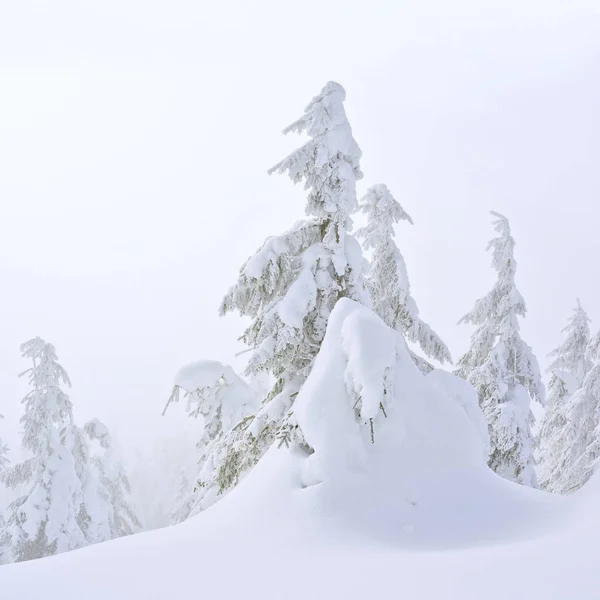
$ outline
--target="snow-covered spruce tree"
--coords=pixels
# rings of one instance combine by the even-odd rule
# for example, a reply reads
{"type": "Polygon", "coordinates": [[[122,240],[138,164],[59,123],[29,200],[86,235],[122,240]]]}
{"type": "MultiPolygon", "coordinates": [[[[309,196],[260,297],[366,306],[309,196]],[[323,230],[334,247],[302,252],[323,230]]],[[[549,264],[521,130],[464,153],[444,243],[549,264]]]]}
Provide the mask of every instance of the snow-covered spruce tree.
{"type": "Polygon", "coordinates": [[[169,406],[179,402],[182,389],[188,416],[202,419],[202,434],[196,445],[198,452],[198,469],[196,479],[190,482],[183,471],[180,480],[180,488],[171,517],[172,522],[180,522],[195,514],[204,507],[204,495],[202,487],[203,473],[213,471],[212,461],[207,465],[207,457],[212,455],[213,448],[223,436],[243,420],[254,415],[258,407],[257,399],[249,385],[235,373],[232,368],[217,361],[204,360],[186,365],[176,374],[172,393],[163,412],[163,416],[169,406]]]}
{"type": "Polygon", "coordinates": [[[582,385],[571,397],[567,397],[557,409],[557,420],[561,426],[551,440],[553,453],[551,469],[545,471],[546,478],[544,482],[548,491],[559,493],[572,493],[581,487],[597,469],[597,461],[600,456],[600,332],[591,339],[586,352],[586,358],[591,366],[583,380],[582,385]]]}
{"type": "Polygon", "coordinates": [[[109,495],[102,484],[94,466],[90,441],[85,429],[73,424],[66,428],[63,438],[65,446],[71,451],[75,462],[75,469],[81,485],[81,500],[77,517],[77,522],[84,534],[87,543],[91,544],[103,542],[113,537],[110,528],[111,505],[109,495]]]}
{"type": "MultiPolygon", "coordinates": [[[[367,225],[356,232],[356,236],[362,240],[365,250],[374,250],[368,273],[367,280],[374,309],[387,325],[403,333],[408,341],[418,344],[425,355],[441,363],[452,362],[449,350],[436,332],[420,318],[418,307],[411,294],[406,265],[403,257],[394,240],[395,235],[394,224],[402,220],[413,223],[412,219],[393,196],[385,185],[380,184],[370,187],[360,202],[360,210],[367,216],[367,225]]],[[[411,353],[416,363],[422,370],[430,371],[434,368],[419,356],[411,353]]]]}
{"type": "Polygon", "coordinates": [[[86,544],[84,533],[77,522],[81,501],[81,487],[72,453],[63,445],[61,437],[66,428],[73,424],[72,405],[67,394],[61,389],[61,385],[71,385],[67,373],[58,362],[54,347],[40,338],[34,338],[21,346],[22,355],[32,361],[33,366],[21,375],[27,375],[32,390],[24,397],[25,413],[21,420],[23,427],[23,447],[31,453],[31,458],[4,471],[2,478],[12,488],[18,487],[21,495],[10,505],[7,522],[0,538],[0,544],[5,550],[9,562],[33,559],[78,548],[86,544]]]}
{"type": "MultiPolygon", "coordinates": [[[[4,472],[10,463],[10,459],[8,458],[9,450],[8,445],[4,443],[2,437],[0,437],[0,478],[2,472],[4,472]]],[[[3,415],[0,415],[0,419],[4,419],[3,415]]]]}
{"type": "Polygon", "coordinates": [[[538,363],[531,349],[521,338],[518,318],[526,315],[525,303],[515,284],[516,262],[514,256],[514,240],[511,234],[508,219],[493,211],[495,230],[500,234],[489,243],[488,248],[492,250],[493,256],[492,264],[498,275],[496,283],[488,294],[477,301],[472,311],[463,317],[460,322],[475,325],[476,329],[471,338],[470,350],[459,360],[456,374],[469,381],[477,390],[481,407],[489,427],[491,452],[488,465],[500,475],[510,480],[529,486],[537,486],[534,464],[534,442],[531,430],[534,420],[530,405],[531,399],[545,405],[545,390],[541,381],[538,363]]]}
{"type": "Polygon", "coordinates": [[[8,457],[9,449],[8,445],[3,442],[2,438],[0,438],[0,473],[6,469],[10,463],[10,459],[8,457]]]}
{"type": "Polygon", "coordinates": [[[141,524],[131,499],[131,488],[127,474],[121,462],[116,455],[112,437],[107,427],[98,418],[85,423],[84,430],[90,441],[97,441],[100,447],[100,451],[91,455],[91,463],[99,482],[103,489],[103,496],[107,498],[109,507],[108,522],[110,538],[114,538],[132,534],[141,530],[141,524]]]}
{"type": "Polygon", "coordinates": [[[591,368],[589,356],[590,331],[589,326],[590,320],[578,299],[577,305],[566,326],[562,331],[565,335],[564,342],[549,355],[554,359],[548,369],[551,375],[548,390],[548,401],[539,436],[539,456],[538,477],[541,487],[553,491],[559,491],[554,482],[560,487],[560,481],[564,480],[563,466],[565,456],[569,450],[570,440],[564,436],[569,433],[565,412],[566,406],[575,392],[581,388],[585,377],[591,368]]]}
{"type": "Polygon", "coordinates": [[[115,455],[109,430],[99,419],[93,419],[85,424],[82,428],[75,425],[68,427],[65,434],[65,444],[72,452],[75,460],[76,470],[82,486],[82,499],[77,519],[88,544],[97,543],[137,532],[141,529],[140,523],[132,504],[130,496],[130,488],[127,475],[121,463],[115,455]]]}
{"type": "MultiPolygon", "coordinates": [[[[0,436],[0,482],[4,473],[10,464],[10,460],[8,456],[9,452],[8,445],[4,443],[0,436]]],[[[0,500],[2,501],[0,504],[0,565],[5,562],[5,552],[1,544],[1,534],[6,525],[4,511],[6,502],[0,492],[0,500]]],[[[2,419],[4,415],[0,415],[0,419],[2,419]]]]}
{"type": "Polygon", "coordinates": [[[220,309],[222,315],[235,310],[252,320],[242,337],[252,353],[246,370],[249,375],[268,371],[276,382],[255,417],[244,422],[222,437],[213,454],[215,469],[203,486],[221,493],[237,484],[240,477],[254,465],[276,438],[288,442],[291,435],[299,435],[291,411],[294,398],[309,373],[324,336],[329,316],[338,299],[344,296],[370,305],[363,277],[365,263],[360,245],[349,232],[352,226],[351,215],[357,207],[356,181],[362,177],[359,164],[361,152],[354,138],[344,109],[345,91],[341,85],[330,81],[309,104],[301,117],[283,132],[307,133],[310,140],[272,168],[270,172],[287,173],[295,184],[303,181],[308,193],[306,212],[308,217],[283,234],[267,239],[259,251],[242,266],[238,280],[225,297],[220,309]]]}
{"type": "Polygon", "coordinates": [[[224,298],[220,311],[222,315],[235,310],[253,319],[242,338],[253,351],[248,367],[249,374],[267,371],[276,376],[275,394],[291,381],[305,379],[324,335],[328,317],[336,301],[343,295],[365,301],[366,295],[362,274],[363,258],[359,244],[348,232],[352,224],[350,216],[357,204],[355,183],[362,175],[359,166],[361,152],[353,137],[344,109],[345,90],[338,84],[330,81],[307,107],[302,117],[283,132],[308,133],[309,141],[268,172],[288,173],[295,183],[303,181],[308,192],[306,211],[309,219],[300,222],[281,236],[269,238],[254,257],[250,258],[242,268],[237,282],[224,298]]]}

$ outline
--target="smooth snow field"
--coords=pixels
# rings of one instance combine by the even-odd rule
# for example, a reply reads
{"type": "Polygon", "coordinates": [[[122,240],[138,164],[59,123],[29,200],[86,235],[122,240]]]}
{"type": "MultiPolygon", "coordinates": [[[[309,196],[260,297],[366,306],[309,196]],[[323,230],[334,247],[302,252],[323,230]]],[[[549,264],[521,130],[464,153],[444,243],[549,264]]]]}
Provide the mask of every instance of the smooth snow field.
{"type": "Polygon", "coordinates": [[[0,567],[0,599],[5,600],[51,599],[112,600],[192,598],[268,600],[340,600],[396,598],[438,600],[550,599],[571,600],[600,599],[600,571],[597,558],[600,545],[600,481],[593,479],[576,495],[564,498],[513,484],[493,474],[485,464],[487,438],[472,387],[442,370],[423,376],[415,366],[401,337],[385,326],[371,311],[348,300],[341,300],[333,311],[320,354],[295,403],[295,415],[312,454],[298,446],[272,448],[237,488],[203,513],[177,526],[123,538],[37,561],[0,567]],[[390,390],[383,415],[376,411],[383,381],[390,390]],[[357,398],[362,404],[360,419],[355,412],[357,398]],[[373,418],[373,438],[366,418],[373,418]]]}

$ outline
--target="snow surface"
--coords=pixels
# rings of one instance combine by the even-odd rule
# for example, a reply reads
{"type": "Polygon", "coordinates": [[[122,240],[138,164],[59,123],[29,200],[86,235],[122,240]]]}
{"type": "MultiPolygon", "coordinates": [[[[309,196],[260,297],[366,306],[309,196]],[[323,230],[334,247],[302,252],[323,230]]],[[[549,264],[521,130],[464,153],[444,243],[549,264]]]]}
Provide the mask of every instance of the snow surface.
{"type": "Polygon", "coordinates": [[[600,516],[596,508],[600,494],[600,478],[594,478],[578,494],[566,499],[505,481],[486,467],[484,456],[486,439],[469,393],[446,374],[422,375],[416,368],[401,337],[367,309],[349,300],[340,300],[333,311],[322,348],[295,404],[296,418],[313,453],[303,447],[272,448],[237,488],[208,510],[181,525],[123,538],[42,560],[5,566],[0,569],[0,597],[4,600],[54,599],[119,600],[189,597],[276,600],[395,598],[434,600],[599,599],[600,577],[597,562],[600,516]],[[357,384],[372,395],[385,378],[359,377],[353,366],[359,352],[378,370],[384,363],[390,394],[384,414],[374,416],[375,443],[371,442],[370,428],[354,407],[357,384]]]}

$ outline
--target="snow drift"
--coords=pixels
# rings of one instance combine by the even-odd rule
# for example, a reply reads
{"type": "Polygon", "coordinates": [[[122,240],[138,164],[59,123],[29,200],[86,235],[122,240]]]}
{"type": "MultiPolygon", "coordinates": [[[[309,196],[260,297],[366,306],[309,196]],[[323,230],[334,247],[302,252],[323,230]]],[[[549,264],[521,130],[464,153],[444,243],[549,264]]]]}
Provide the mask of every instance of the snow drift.
{"type": "Polygon", "coordinates": [[[486,467],[487,436],[472,388],[454,376],[438,371],[425,376],[415,367],[403,339],[369,310],[349,300],[340,300],[332,313],[323,344],[310,375],[295,402],[295,415],[303,440],[280,448],[273,446],[240,485],[210,509],[181,525],[103,544],[44,560],[3,567],[0,571],[0,589],[3,600],[45,598],[104,600],[156,599],[196,593],[213,598],[310,599],[403,597],[461,600],[513,598],[594,598],[600,582],[593,551],[600,524],[593,501],[576,498],[568,501],[500,479],[486,467]]]}

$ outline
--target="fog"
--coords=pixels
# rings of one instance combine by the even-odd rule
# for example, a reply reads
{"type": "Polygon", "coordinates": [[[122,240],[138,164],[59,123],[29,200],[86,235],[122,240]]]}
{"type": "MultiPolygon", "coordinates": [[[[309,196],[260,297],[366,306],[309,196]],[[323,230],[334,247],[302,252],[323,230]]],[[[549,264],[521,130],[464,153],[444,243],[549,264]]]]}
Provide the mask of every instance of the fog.
{"type": "Polygon", "coordinates": [[[486,242],[493,236],[489,209],[511,218],[519,266],[517,281],[530,309],[521,329],[544,365],[578,296],[592,318],[594,331],[600,326],[600,286],[598,282],[600,169],[600,14],[594,2],[402,2],[390,1],[220,2],[106,0],[97,2],[5,2],[0,17],[0,409],[0,433],[15,447],[25,383],[16,376],[28,366],[20,359],[19,344],[38,334],[53,343],[73,382],[71,393],[78,422],[95,415],[106,421],[126,448],[142,448],[184,425],[176,415],[160,418],[176,370],[186,362],[207,357],[243,367],[240,319],[217,317],[217,307],[245,259],[271,234],[279,233],[304,215],[303,190],[285,178],[265,173],[302,140],[280,134],[329,79],[339,81],[347,90],[346,110],[363,154],[361,192],[374,183],[386,183],[416,223],[398,225],[398,238],[422,315],[442,336],[456,359],[466,349],[471,329],[456,322],[494,282],[486,242]]]}

